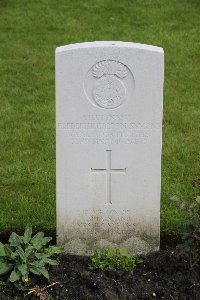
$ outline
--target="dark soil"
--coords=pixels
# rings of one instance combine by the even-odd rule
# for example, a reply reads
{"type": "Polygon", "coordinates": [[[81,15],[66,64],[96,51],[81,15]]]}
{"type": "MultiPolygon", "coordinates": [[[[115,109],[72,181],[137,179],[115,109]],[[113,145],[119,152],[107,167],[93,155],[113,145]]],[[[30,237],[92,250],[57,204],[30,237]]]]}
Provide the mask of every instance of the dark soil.
{"type": "MultiPolygon", "coordinates": [[[[109,271],[91,271],[88,267],[89,257],[65,255],[60,255],[60,262],[59,266],[53,266],[50,270],[50,282],[34,277],[31,278],[31,286],[37,286],[44,287],[56,282],[58,283],[46,289],[48,293],[53,299],[66,300],[90,299],[93,300],[145,299],[194,300],[200,300],[200,267],[190,268],[189,264],[186,257],[175,250],[174,244],[179,239],[172,236],[168,236],[168,246],[163,241],[166,238],[162,238],[162,250],[156,253],[152,253],[145,257],[143,263],[139,264],[133,271],[127,273],[122,271],[113,272],[109,271]]],[[[5,299],[24,299],[21,293],[12,287],[5,287],[0,289],[0,300],[5,299]]],[[[25,299],[40,299],[37,297],[29,296],[25,299]]]]}

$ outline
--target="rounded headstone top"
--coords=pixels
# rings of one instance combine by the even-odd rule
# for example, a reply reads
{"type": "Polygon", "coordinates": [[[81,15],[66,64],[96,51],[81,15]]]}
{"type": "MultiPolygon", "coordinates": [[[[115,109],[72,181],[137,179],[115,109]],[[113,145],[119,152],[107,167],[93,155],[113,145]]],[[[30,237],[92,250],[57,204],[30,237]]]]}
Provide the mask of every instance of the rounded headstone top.
{"type": "Polygon", "coordinates": [[[62,52],[70,50],[82,49],[87,48],[91,48],[110,47],[117,47],[132,48],[137,49],[150,51],[163,53],[164,52],[163,48],[155,46],[137,43],[128,42],[116,41],[95,41],[93,42],[88,42],[78,43],[61,46],[56,48],[56,53],[62,52]]]}

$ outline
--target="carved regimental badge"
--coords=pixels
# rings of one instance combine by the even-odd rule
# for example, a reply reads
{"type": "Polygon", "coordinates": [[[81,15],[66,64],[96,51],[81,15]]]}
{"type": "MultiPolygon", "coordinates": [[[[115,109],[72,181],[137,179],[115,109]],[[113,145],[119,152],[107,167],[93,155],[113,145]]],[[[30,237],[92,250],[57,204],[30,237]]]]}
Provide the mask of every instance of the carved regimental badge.
{"type": "MultiPolygon", "coordinates": [[[[130,80],[131,74],[130,70],[122,63],[117,61],[111,60],[105,60],[97,63],[90,69],[87,75],[85,82],[85,91],[87,95],[92,102],[95,105],[105,109],[113,109],[118,107],[122,105],[125,101],[127,97],[127,86],[130,80]]],[[[133,77],[131,78],[132,83],[134,82],[133,77]]]]}

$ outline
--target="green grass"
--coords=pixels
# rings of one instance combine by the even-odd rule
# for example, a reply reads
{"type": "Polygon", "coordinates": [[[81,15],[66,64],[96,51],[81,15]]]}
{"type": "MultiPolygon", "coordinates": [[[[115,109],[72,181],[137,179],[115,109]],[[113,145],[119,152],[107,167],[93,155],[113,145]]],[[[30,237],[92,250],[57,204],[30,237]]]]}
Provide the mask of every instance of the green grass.
{"type": "Polygon", "coordinates": [[[54,74],[54,52],[56,46],[78,42],[100,40],[119,40],[136,42],[155,45],[163,47],[165,51],[164,127],[163,133],[162,180],[161,230],[175,230],[181,222],[187,221],[187,217],[179,212],[174,203],[169,203],[168,198],[172,195],[178,195],[191,200],[195,194],[190,181],[200,177],[200,35],[200,0],[114,0],[48,0],[0,0],[0,120],[1,128],[0,143],[1,147],[0,182],[1,193],[0,204],[0,231],[22,228],[30,220],[35,229],[55,229],[55,115],[54,74]]]}

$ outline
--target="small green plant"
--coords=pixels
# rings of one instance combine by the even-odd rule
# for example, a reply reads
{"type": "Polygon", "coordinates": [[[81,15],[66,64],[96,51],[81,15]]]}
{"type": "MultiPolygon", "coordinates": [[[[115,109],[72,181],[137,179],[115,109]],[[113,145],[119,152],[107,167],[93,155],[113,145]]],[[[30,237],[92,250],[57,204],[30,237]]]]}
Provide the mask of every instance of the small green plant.
{"type": "Polygon", "coordinates": [[[7,286],[8,283],[2,280],[0,280],[0,290],[4,288],[6,286],[7,286]]]}
{"type": "MultiPolygon", "coordinates": [[[[187,256],[190,266],[192,269],[195,265],[199,265],[200,261],[200,195],[199,196],[198,194],[192,203],[188,203],[187,201],[183,200],[176,196],[172,196],[169,200],[176,202],[179,206],[181,210],[186,210],[189,215],[190,220],[189,224],[185,225],[181,225],[179,228],[179,232],[181,236],[182,242],[182,244],[181,244],[176,247],[187,256]]],[[[199,181],[194,180],[193,182],[193,186],[199,189],[199,181]]]]}
{"type": "Polygon", "coordinates": [[[138,257],[132,257],[128,254],[128,250],[125,248],[116,249],[114,248],[108,248],[101,252],[96,250],[93,252],[89,265],[90,269],[94,270],[97,269],[114,271],[118,270],[129,271],[133,269],[137,264],[142,262],[142,260],[138,257]]]}
{"type": "Polygon", "coordinates": [[[39,232],[32,237],[32,225],[27,225],[23,236],[19,236],[14,231],[11,235],[9,239],[8,244],[4,244],[0,243],[0,275],[8,275],[8,281],[16,284],[19,288],[23,288],[30,280],[29,275],[31,273],[43,276],[49,280],[48,267],[51,265],[57,265],[58,261],[51,258],[56,254],[63,252],[62,248],[58,246],[46,246],[48,242],[53,239],[50,237],[45,237],[43,232],[39,232]]]}

